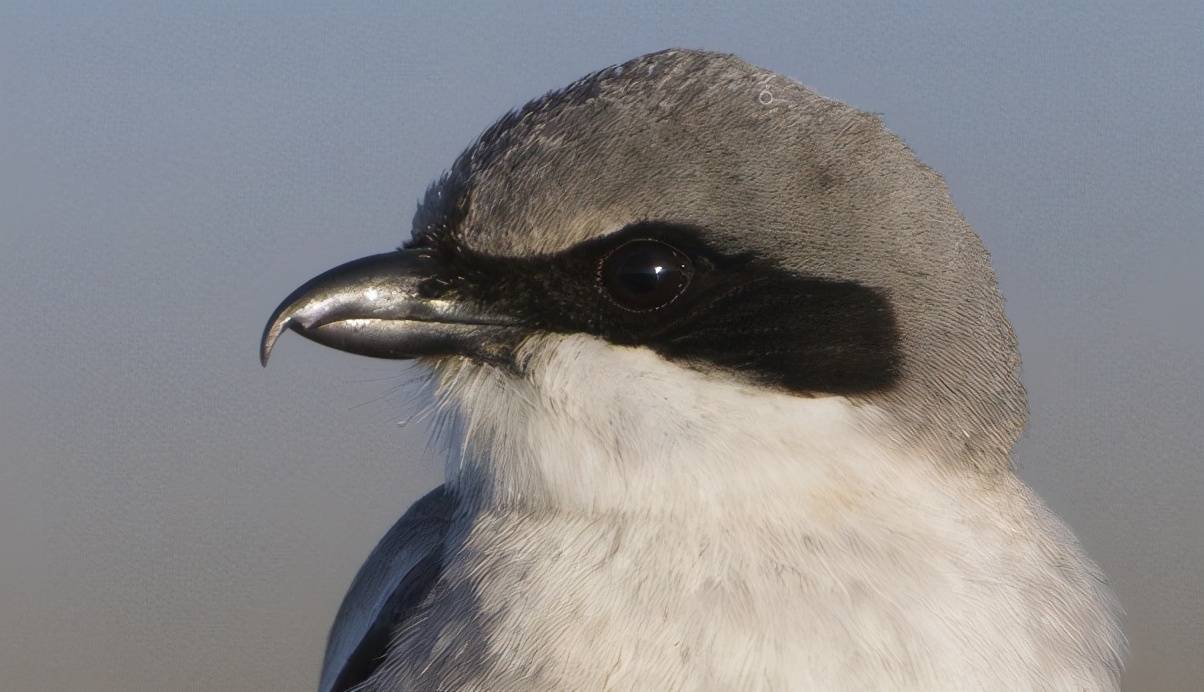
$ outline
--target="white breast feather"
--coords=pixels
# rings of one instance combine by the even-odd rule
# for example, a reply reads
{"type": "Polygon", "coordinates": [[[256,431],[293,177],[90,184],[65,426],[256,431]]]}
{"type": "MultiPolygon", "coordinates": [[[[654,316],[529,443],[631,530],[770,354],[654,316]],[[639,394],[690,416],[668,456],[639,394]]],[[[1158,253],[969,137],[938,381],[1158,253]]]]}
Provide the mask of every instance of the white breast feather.
{"type": "MultiPolygon", "coordinates": [[[[1015,477],[982,478],[921,450],[905,450],[891,439],[889,418],[883,411],[839,397],[808,398],[774,393],[669,363],[647,350],[618,347],[584,336],[554,336],[527,344],[525,378],[463,363],[442,372],[443,387],[463,411],[464,452],[448,466],[448,483],[484,507],[458,523],[444,579],[472,585],[477,613],[436,600],[422,626],[441,633],[435,652],[454,652],[468,617],[487,642],[488,662],[459,680],[469,689],[531,688],[643,690],[1116,689],[1121,638],[1113,604],[1098,574],[1061,523],[1015,477]]],[[[416,680],[432,653],[402,646],[391,652],[387,673],[397,683],[416,680]]]]}

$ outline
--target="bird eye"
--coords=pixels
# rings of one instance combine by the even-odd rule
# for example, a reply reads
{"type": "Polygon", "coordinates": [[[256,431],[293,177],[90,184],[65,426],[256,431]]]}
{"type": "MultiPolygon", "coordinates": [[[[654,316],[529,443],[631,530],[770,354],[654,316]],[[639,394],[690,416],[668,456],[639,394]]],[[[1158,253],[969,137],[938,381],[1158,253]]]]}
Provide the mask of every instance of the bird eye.
{"type": "Polygon", "coordinates": [[[600,263],[598,275],[602,290],[621,308],[636,312],[649,312],[665,307],[683,294],[688,286],[693,275],[693,265],[688,256],[668,244],[653,240],[633,240],[618,247],[605,256],[600,263]]]}

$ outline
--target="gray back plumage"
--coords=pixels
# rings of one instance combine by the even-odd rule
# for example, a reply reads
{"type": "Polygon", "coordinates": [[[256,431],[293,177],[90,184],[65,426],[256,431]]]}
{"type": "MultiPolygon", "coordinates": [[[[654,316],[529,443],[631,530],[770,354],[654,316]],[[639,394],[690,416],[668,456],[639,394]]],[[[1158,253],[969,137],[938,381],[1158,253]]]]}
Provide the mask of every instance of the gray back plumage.
{"type": "Polygon", "coordinates": [[[318,692],[340,692],[351,688],[367,679],[379,666],[396,631],[421,603],[426,594],[438,579],[442,558],[443,544],[455,507],[454,498],[440,486],[416,502],[383,537],[358,572],[343,601],[330,631],[318,692]]]}

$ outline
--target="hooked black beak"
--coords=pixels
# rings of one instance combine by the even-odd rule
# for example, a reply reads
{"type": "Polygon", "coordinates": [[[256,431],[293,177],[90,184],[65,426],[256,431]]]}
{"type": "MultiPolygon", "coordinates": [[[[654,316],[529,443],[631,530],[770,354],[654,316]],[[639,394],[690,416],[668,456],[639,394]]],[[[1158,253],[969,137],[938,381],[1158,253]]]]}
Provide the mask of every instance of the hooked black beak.
{"type": "Polygon", "coordinates": [[[275,343],[286,328],[321,344],[352,353],[381,358],[404,359],[425,356],[461,354],[470,355],[480,349],[487,337],[514,327],[516,322],[486,312],[464,300],[429,296],[430,291],[421,291],[422,283],[436,277],[437,260],[424,250],[401,250],[367,257],[343,264],[312,279],[294,291],[276,308],[264,329],[260,345],[260,363],[266,366],[275,343]]]}

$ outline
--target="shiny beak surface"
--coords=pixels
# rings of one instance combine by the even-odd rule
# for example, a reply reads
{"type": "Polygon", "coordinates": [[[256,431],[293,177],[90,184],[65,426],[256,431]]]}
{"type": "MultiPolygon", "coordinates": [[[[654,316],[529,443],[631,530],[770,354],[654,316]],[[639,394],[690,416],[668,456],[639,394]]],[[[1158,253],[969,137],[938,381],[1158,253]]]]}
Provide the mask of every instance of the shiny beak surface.
{"type": "Polygon", "coordinates": [[[341,350],[372,357],[401,359],[432,355],[447,355],[472,351],[485,334],[513,326],[513,322],[490,314],[455,298],[424,297],[422,289],[424,282],[436,280],[438,261],[422,250],[403,250],[366,257],[346,263],[313,278],[294,291],[276,308],[263,331],[259,351],[261,364],[266,366],[274,346],[285,329],[290,329],[316,342],[341,350]]]}

